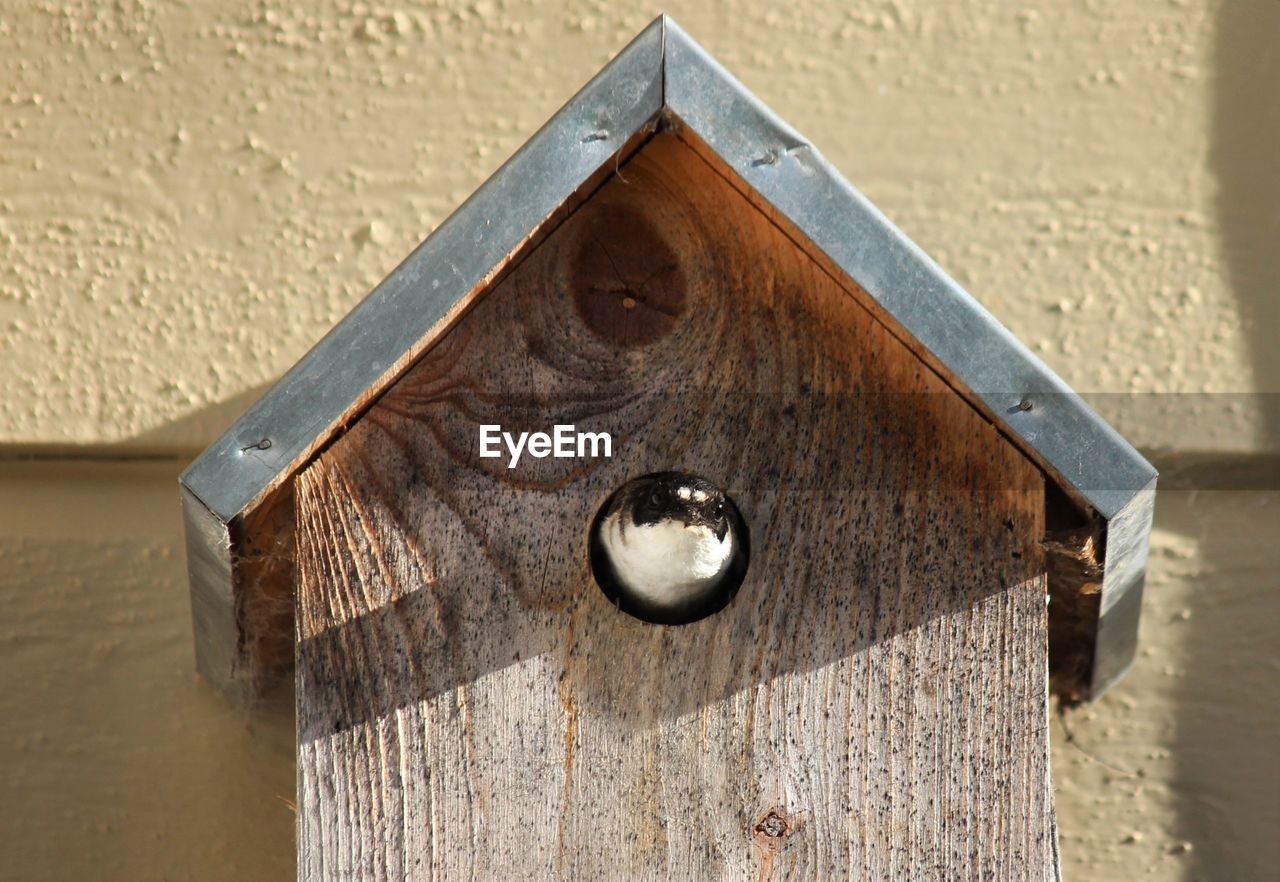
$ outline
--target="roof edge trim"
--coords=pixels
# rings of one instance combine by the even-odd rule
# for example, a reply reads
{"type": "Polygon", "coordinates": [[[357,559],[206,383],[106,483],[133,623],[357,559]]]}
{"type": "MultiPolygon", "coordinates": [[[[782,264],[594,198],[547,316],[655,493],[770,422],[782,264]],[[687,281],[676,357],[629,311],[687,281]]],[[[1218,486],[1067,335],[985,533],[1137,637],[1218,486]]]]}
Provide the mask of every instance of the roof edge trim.
{"type": "Polygon", "coordinates": [[[663,15],[648,26],[569,101],[405,259],[182,473],[180,484],[225,523],[246,512],[309,460],[312,454],[336,435],[351,417],[406,370],[578,190],[659,117],[662,107],[663,44],[667,20],[663,15]]]}
{"type": "Polygon", "coordinates": [[[875,305],[914,341],[915,347],[933,356],[951,380],[1066,488],[1108,520],[1120,512],[1156,478],[1156,469],[1062,380],[863,196],[801,135],[747,89],[674,22],[667,19],[664,56],[666,109],[694,132],[752,190],[873,299],[875,305]]]}
{"type": "Polygon", "coordinates": [[[857,284],[892,331],[1066,490],[1108,522],[1107,551],[1090,695],[1096,697],[1121,675],[1132,659],[1157,471],[1129,443],[846,180],[807,140],[766,106],[664,14],[658,17],[580,90],[472,195],[181,474],[198,645],[205,643],[201,672],[224,687],[238,659],[236,595],[243,590],[227,525],[251,512],[336,436],[430,347],[508,267],[577,202],[573,201],[666,118],[674,120],[740,179],[751,199],[795,230],[814,255],[857,284]]]}

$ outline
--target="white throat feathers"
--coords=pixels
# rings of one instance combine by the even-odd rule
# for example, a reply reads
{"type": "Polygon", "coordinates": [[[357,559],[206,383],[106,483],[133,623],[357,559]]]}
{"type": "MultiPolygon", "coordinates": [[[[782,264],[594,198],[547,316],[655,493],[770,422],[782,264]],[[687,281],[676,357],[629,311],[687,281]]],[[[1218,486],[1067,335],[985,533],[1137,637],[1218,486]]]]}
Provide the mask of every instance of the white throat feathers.
{"type": "Polygon", "coordinates": [[[601,526],[600,541],[613,566],[618,581],[637,598],[656,607],[672,609],[698,602],[718,586],[730,568],[736,550],[734,530],[727,530],[721,539],[710,526],[688,524],[672,519],[665,519],[649,524],[632,523],[625,513],[615,511],[608,516],[601,526]]]}

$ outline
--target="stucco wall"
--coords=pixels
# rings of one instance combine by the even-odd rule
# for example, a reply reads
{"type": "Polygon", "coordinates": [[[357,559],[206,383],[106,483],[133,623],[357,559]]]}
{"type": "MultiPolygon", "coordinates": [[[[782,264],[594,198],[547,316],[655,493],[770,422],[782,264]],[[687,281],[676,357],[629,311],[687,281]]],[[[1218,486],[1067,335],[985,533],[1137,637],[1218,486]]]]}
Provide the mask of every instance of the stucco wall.
{"type": "MultiPolygon", "coordinates": [[[[40,3],[0,0],[0,458],[0,856],[21,878],[286,878],[291,871],[292,736],[287,708],[242,715],[227,709],[193,676],[174,478],[180,467],[411,249],[657,11],[608,2],[240,3],[40,3]]],[[[1160,463],[1194,463],[1161,494],[1141,658],[1127,681],[1100,703],[1066,718],[1080,750],[1057,737],[1054,757],[1067,879],[1263,879],[1280,863],[1277,658],[1280,408],[1280,161],[1280,4],[1266,0],[1139,2],[826,2],[782,6],[757,2],[671,3],[666,10],[822,151],[916,241],[1160,463]]]]}

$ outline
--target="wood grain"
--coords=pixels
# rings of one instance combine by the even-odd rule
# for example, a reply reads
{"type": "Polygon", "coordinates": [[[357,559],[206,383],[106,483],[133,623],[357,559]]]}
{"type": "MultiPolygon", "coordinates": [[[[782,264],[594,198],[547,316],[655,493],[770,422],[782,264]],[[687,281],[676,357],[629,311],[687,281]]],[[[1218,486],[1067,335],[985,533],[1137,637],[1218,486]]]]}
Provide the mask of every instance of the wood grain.
{"type": "Polygon", "coordinates": [[[1048,769],[1043,476],[709,166],[673,136],[659,135],[494,289],[296,482],[300,879],[653,880],[1054,879],[1057,863],[1048,769]],[[668,467],[718,479],[736,500],[751,530],[753,560],[739,595],[725,611],[683,628],[648,625],[615,611],[590,578],[585,530],[600,503],[626,478],[668,467]],[[615,436],[612,460],[522,459],[518,468],[478,456],[478,425],[496,423],[513,432],[569,423],[615,436]]]}

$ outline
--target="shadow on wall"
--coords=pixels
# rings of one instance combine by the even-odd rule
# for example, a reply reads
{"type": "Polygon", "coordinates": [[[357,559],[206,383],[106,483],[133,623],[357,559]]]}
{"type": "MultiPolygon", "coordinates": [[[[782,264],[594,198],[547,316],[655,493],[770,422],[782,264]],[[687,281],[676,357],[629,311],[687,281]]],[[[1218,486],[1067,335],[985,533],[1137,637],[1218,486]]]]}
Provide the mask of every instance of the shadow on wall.
{"type": "MultiPolygon", "coordinates": [[[[1280,780],[1280,760],[1275,749],[1274,709],[1280,705],[1280,668],[1275,633],[1280,610],[1280,577],[1256,546],[1263,534],[1248,529],[1243,536],[1229,526],[1242,521],[1238,508],[1253,509],[1244,519],[1275,522],[1274,494],[1230,492],[1206,494],[1188,508],[1189,522],[1171,527],[1198,538],[1203,558],[1203,583],[1190,612],[1196,625],[1189,633],[1181,693],[1177,696],[1176,781],[1180,835],[1196,845],[1187,879],[1272,880],[1280,860],[1280,841],[1274,828],[1280,780]]],[[[1280,391],[1280,100],[1280,2],[1224,2],[1219,8],[1212,65],[1213,129],[1209,161],[1218,182],[1217,219],[1228,280],[1236,295],[1251,352],[1254,390],[1280,391]]],[[[1280,446],[1280,420],[1272,407],[1262,440],[1267,450],[1280,446]]]]}
{"type": "Polygon", "coordinates": [[[1275,634],[1280,617],[1280,568],[1267,544],[1280,534],[1280,492],[1195,491],[1170,494],[1159,515],[1163,529],[1192,539],[1200,555],[1186,575],[1185,609],[1178,616],[1187,622],[1175,662],[1177,686],[1172,696],[1176,716],[1173,746],[1172,804],[1176,807],[1176,838],[1194,846],[1183,858],[1188,871],[1181,879],[1273,882],[1280,859],[1280,754],[1276,749],[1276,733],[1280,731],[1280,655],[1275,634]]]}
{"type": "MultiPolygon", "coordinates": [[[[1237,298],[1253,365],[1253,390],[1280,393],[1280,99],[1280,3],[1270,0],[1223,3],[1219,9],[1211,72],[1212,102],[1212,129],[1209,163],[1218,183],[1217,220],[1228,281],[1237,298]]],[[[1270,407],[1264,442],[1266,449],[1280,448],[1280,409],[1270,407]]]]}
{"type": "Polygon", "coordinates": [[[240,392],[137,435],[125,442],[124,447],[146,451],[181,451],[183,455],[193,459],[206,446],[221,435],[254,403],[271,387],[272,383],[265,383],[240,392]]]}

